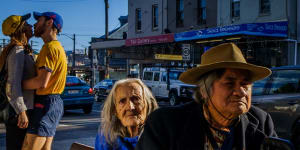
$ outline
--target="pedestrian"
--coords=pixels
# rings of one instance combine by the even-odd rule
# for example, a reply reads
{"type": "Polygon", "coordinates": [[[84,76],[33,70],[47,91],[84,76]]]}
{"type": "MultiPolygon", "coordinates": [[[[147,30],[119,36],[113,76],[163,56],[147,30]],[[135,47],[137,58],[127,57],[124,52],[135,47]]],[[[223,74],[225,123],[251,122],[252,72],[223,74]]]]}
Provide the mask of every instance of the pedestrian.
{"type": "Polygon", "coordinates": [[[144,131],[137,145],[137,150],[196,150],[255,150],[259,149],[265,137],[270,136],[277,136],[275,132],[273,122],[270,115],[264,111],[254,106],[251,106],[251,95],[253,82],[264,78],[270,75],[271,71],[267,68],[247,63],[240,50],[234,43],[225,43],[212,48],[204,53],[201,57],[201,62],[200,66],[188,70],[180,75],[180,81],[189,84],[194,84],[198,86],[194,93],[195,101],[178,107],[162,108],[152,113],[148,118],[145,125],[144,131]]]}
{"type": "Polygon", "coordinates": [[[34,17],[37,21],[34,25],[34,35],[37,37],[41,37],[44,42],[44,44],[37,58],[36,63],[37,76],[28,80],[23,81],[23,88],[28,89],[36,89],[36,95],[34,103],[34,109],[31,122],[30,122],[23,146],[23,150],[42,150],[50,150],[54,135],[55,135],[56,129],[63,114],[64,108],[63,102],[60,96],[64,89],[66,80],[67,70],[67,60],[66,55],[64,49],[61,44],[57,39],[57,34],[61,32],[63,24],[62,17],[58,14],[54,12],[45,12],[43,13],[33,12],[34,17]]]}
{"type": "Polygon", "coordinates": [[[158,105],[150,90],[148,88],[140,79],[132,78],[127,79],[119,80],[114,85],[104,103],[103,108],[101,115],[101,124],[96,138],[95,145],[95,150],[134,150],[135,147],[140,135],[143,131],[144,123],[148,115],[153,111],[158,108],[158,105]]]}
{"type": "Polygon", "coordinates": [[[5,19],[2,24],[2,30],[3,34],[10,37],[10,41],[8,45],[4,49],[1,54],[0,59],[0,70],[5,69],[7,73],[6,93],[9,103],[8,111],[9,117],[5,122],[6,132],[6,150],[21,150],[24,139],[28,125],[30,116],[29,115],[33,108],[34,94],[34,90],[25,90],[21,88],[22,80],[31,78],[35,76],[35,68],[34,70],[35,63],[32,54],[33,50],[31,48],[28,44],[29,39],[33,36],[32,25],[28,24],[26,20],[30,18],[31,14],[27,14],[23,16],[16,15],[12,15],[5,19]]]}

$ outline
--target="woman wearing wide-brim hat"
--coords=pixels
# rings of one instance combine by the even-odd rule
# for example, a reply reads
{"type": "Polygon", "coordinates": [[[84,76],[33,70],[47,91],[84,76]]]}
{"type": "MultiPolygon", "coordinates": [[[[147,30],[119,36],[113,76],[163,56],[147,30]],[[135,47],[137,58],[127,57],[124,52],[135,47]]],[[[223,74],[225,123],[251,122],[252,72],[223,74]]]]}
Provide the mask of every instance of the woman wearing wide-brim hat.
{"type": "Polygon", "coordinates": [[[31,78],[35,76],[35,63],[32,54],[32,50],[28,43],[29,39],[33,36],[32,25],[28,24],[26,20],[30,18],[31,14],[27,14],[23,16],[16,15],[12,15],[6,18],[2,23],[2,30],[3,34],[10,37],[10,42],[6,46],[1,53],[0,58],[0,70],[4,70],[7,74],[6,91],[6,95],[9,101],[9,105],[6,110],[11,114],[8,117],[5,122],[6,132],[6,150],[21,150],[24,139],[28,125],[30,117],[30,113],[33,108],[34,94],[34,90],[22,90],[22,80],[31,78]]]}
{"type": "Polygon", "coordinates": [[[180,80],[186,83],[197,85],[194,95],[195,101],[178,107],[163,108],[159,109],[151,114],[145,126],[144,131],[137,146],[137,150],[178,149],[200,150],[203,149],[211,150],[220,149],[235,149],[239,150],[260,149],[260,146],[266,136],[277,136],[274,127],[273,122],[269,114],[258,108],[251,105],[252,83],[268,76],[272,73],[268,68],[247,63],[240,50],[234,43],[225,43],[212,48],[205,52],[201,57],[201,64],[197,67],[188,70],[180,75],[180,80]]]}

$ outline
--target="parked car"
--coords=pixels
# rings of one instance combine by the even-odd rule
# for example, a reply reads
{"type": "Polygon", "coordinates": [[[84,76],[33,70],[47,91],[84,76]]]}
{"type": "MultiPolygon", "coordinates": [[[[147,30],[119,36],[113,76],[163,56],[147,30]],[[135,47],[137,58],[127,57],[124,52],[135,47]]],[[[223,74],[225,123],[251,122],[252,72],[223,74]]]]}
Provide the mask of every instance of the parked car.
{"type": "Polygon", "coordinates": [[[277,133],[280,137],[291,139],[294,143],[295,146],[299,146],[295,149],[300,149],[300,87],[300,66],[283,66],[281,67],[271,68],[273,74],[266,79],[255,82],[253,86],[252,100],[252,104],[261,108],[269,113],[274,121],[275,129],[277,133]]]}
{"type": "Polygon", "coordinates": [[[106,80],[102,80],[102,81],[97,83],[93,88],[94,92],[96,96],[96,100],[100,102],[101,101],[105,99],[109,93],[112,88],[114,84],[117,80],[109,79],[104,79],[106,80]]]}
{"type": "Polygon", "coordinates": [[[155,67],[152,67],[148,68],[144,68],[143,73],[143,82],[149,87],[153,94],[157,99],[158,100],[168,100],[171,106],[172,105],[173,106],[179,104],[180,102],[184,102],[192,100],[193,93],[196,86],[194,85],[186,84],[180,81],[179,78],[180,74],[185,71],[185,69],[179,68],[169,68],[155,67]]]}
{"type": "Polygon", "coordinates": [[[61,95],[62,100],[63,98],[64,104],[64,108],[65,110],[72,109],[83,109],[83,111],[86,115],[87,114],[91,113],[93,104],[94,102],[94,98],[93,91],[88,84],[77,77],[75,76],[67,76],[66,83],[66,85],[64,91],[61,95]]]}

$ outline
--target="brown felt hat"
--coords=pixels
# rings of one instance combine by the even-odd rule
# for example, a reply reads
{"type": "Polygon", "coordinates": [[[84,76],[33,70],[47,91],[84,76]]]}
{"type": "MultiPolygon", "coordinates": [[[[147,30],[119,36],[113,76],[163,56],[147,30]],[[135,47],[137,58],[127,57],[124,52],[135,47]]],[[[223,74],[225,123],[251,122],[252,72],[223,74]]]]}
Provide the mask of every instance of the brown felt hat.
{"type": "Polygon", "coordinates": [[[207,51],[201,56],[201,62],[200,66],[190,69],[180,75],[180,80],[185,83],[191,84],[195,84],[196,85],[199,80],[200,80],[201,76],[208,72],[218,69],[226,68],[241,69],[249,70],[251,73],[251,80],[252,82],[263,79],[271,74],[271,70],[265,67],[254,65],[246,62],[246,61],[240,49],[233,43],[226,43],[211,48],[207,51]]]}

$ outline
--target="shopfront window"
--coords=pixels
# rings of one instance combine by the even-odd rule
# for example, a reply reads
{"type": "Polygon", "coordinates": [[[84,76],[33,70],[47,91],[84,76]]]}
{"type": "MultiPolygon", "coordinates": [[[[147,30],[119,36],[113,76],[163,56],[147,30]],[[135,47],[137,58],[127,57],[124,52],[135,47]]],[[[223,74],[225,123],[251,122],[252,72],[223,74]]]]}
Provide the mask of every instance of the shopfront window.
{"type": "Polygon", "coordinates": [[[198,15],[198,19],[197,21],[199,25],[204,24],[206,24],[206,0],[198,0],[198,12],[197,17],[198,15]]]}
{"type": "Polygon", "coordinates": [[[232,19],[239,19],[240,15],[240,0],[232,0],[231,13],[232,19]]]}
{"type": "Polygon", "coordinates": [[[184,0],[176,0],[176,27],[182,27],[184,26],[183,21],[184,23],[184,0]]]}
{"type": "Polygon", "coordinates": [[[271,3],[270,5],[270,0],[260,0],[260,14],[269,14],[270,12],[270,7],[271,3]]]}
{"type": "Polygon", "coordinates": [[[288,45],[289,43],[285,41],[279,41],[281,40],[275,41],[266,41],[263,40],[259,41],[253,41],[246,43],[240,43],[242,44],[237,43],[238,45],[242,50],[244,55],[248,62],[254,64],[263,66],[271,68],[271,67],[275,67],[287,65],[289,64],[288,59],[289,53],[287,49],[288,49],[288,45]]]}
{"type": "Polygon", "coordinates": [[[136,32],[140,32],[141,30],[141,10],[142,9],[138,8],[136,10],[136,32]]]}
{"type": "Polygon", "coordinates": [[[154,30],[158,28],[158,5],[156,4],[154,5],[152,5],[152,29],[154,30]]]}

